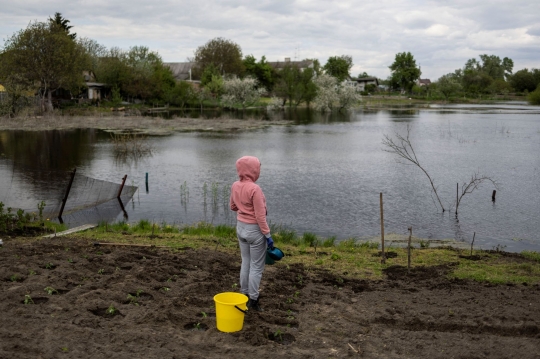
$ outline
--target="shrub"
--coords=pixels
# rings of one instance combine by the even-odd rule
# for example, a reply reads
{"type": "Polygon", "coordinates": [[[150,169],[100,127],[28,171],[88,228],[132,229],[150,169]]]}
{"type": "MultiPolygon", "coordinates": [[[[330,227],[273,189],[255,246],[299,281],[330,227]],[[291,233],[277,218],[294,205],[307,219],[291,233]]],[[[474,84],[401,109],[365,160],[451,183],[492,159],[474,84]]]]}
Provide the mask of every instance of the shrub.
{"type": "Polygon", "coordinates": [[[318,244],[318,240],[316,235],[314,233],[306,232],[303,235],[302,239],[305,244],[310,246],[313,247],[317,245],[318,244]]]}
{"type": "Polygon", "coordinates": [[[535,91],[531,92],[528,96],[528,102],[532,105],[540,105],[540,84],[535,91]]]}
{"type": "Polygon", "coordinates": [[[333,247],[335,244],[336,239],[335,235],[324,240],[322,244],[323,247],[333,247]]]}
{"type": "Polygon", "coordinates": [[[276,239],[278,242],[291,244],[295,242],[296,242],[297,239],[295,230],[290,230],[282,228],[279,228],[276,234],[275,235],[276,239]]]}

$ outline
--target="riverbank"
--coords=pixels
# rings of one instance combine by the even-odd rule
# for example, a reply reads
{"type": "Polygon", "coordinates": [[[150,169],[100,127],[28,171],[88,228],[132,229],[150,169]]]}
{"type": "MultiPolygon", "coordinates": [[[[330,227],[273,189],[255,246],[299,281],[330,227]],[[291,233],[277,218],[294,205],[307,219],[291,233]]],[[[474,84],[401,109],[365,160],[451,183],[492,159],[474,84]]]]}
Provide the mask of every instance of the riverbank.
{"type": "Polygon", "coordinates": [[[472,269],[490,263],[494,273],[505,267],[509,275],[516,267],[536,274],[540,263],[537,258],[512,254],[475,251],[473,257],[446,249],[415,250],[410,274],[403,264],[406,257],[401,249],[391,249],[395,254],[383,266],[373,246],[314,247],[281,243],[287,257],[276,264],[265,268],[260,297],[264,312],[246,314],[242,331],[230,334],[217,331],[213,296],[218,293],[238,290],[240,259],[235,240],[224,230],[221,235],[205,235],[192,229],[191,234],[120,231],[113,227],[104,226],[80,234],[50,239],[22,238],[6,239],[0,250],[0,306],[4,325],[0,328],[0,357],[12,358],[73,356],[79,358],[107,357],[112,358],[206,358],[245,357],[330,358],[353,357],[378,358],[535,358],[540,340],[540,303],[536,300],[540,292],[538,281],[525,284],[512,282],[498,284],[484,280],[458,279],[453,273],[467,261],[472,269]],[[153,244],[153,247],[106,245],[107,240],[138,245],[153,244]],[[446,258],[440,264],[426,258],[446,258]],[[346,270],[353,263],[356,271],[346,270]]]}
{"type": "Polygon", "coordinates": [[[179,118],[165,119],[161,117],[143,116],[129,116],[121,113],[115,116],[111,115],[65,116],[55,115],[51,116],[20,118],[4,118],[0,120],[0,130],[14,130],[35,131],[81,129],[97,129],[112,132],[134,132],[151,135],[166,135],[176,132],[229,132],[253,130],[276,125],[289,125],[293,122],[281,120],[265,120],[258,118],[237,119],[233,118],[179,118]]]}
{"type": "MultiPolygon", "coordinates": [[[[22,116],[15,118],[0,118],[0,130],[17,130],[34,131],[80,129],[98,129],[113,132],[122,132],[131,131],[153,135],[166,135],[175,132],[228,132],[252,130],[278,125],[292,125],[293,121],[282,120],[272,116],[267,117],[260,115],[245,116],[240,120],[233,112],[229,115],[212,118],[186,118],[167,115],[171,119],[165,119],[159,113],[152,116],[142,116],[140,108],[131,110],[128,106],[124,111],[113,111],[109,108],[74,108],[63,111],[60,110],[51,115],[39,116],[22,116]]],[[[479,99],[464,99],[449,101],[411,98],[407,96],[393,96],[375,95],[373,96],[365,96],[358,108],[364,110],[377,110],[408,111],[415,108],[420,109],[429,109],[431,105],[462,104],[476,104],[481,105],[494,104],[503,100],[511,100],[522,99],[518,97],[485,100],[479,99]]],[[[262,110],[265,108],[254,108],[249,110],[262,110]]],[[[167,110],[175,112],[175,109],[171,108],[167,110]]],[[[305,105],[298,108],[305,110],[305,105]]]]}

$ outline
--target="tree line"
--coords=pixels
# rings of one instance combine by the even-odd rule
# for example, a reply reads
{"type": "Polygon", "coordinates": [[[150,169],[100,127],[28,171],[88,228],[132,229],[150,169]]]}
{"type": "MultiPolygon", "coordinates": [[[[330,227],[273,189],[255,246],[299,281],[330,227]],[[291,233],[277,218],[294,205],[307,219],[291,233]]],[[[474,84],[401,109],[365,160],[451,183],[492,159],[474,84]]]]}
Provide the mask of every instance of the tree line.
{"type": "MultiPolygon", "coordinates": [[[[189,61],[195,64],[192,70],[192,78],[201,81],[198,87],[187,81],[176,81],[171,70],[158,53],[144,46],[134,46],[127,50],[115,47],[109,49],[92,39],[77,36],[68,20],[58,13],[43,22],[35,21],[7,38],[0,52],[0,82],[6,89],[7,97],[1,104],[0,111],[14,116],[20,108],[28,105],[28,99],[37,95],[41,112],[53,111],[53,93],[60,89],[69,93],[73,99],[79,97],[85,90],[84,74],[93,81],[106,84],[109,89],[107,99],[114,105],[118,105],[124,100],[168,104],[179,107],[194,106],[222,106],[242,109],[258,103],[261,96],[271,97],[271,105],[275,107],[307,105],[323,111],[350,108],[360,100],[360,96],[345,80],[350,78],[353,61],[351,55],[331,56],[322,67],[317,59],[289,62],[278,68],[271,66],[263,55],[259,60],[252,55],[243,56],[241,47],[233,41],[218,37],[197,48],[189,61]],[[298,66],[308,62],[310,66],[298,66]]],[[[431,92],[447,98],[464,94],[471,96],[493,93],[507,93],[512,91],[536,93],[540,80],[540,71],[524,69],[513,74],[513,60],[506,58],[502,59],[493,55],[480,55],[480,60],[469,59],[463,68],[441,77],[431,88],[431,92]]],[[[425,91],[416,84],[422,72],[410,51],[396,54],[395,61],[389,67],[392,75],[386,80],[381,80],[390,90],[414,93],[425,91]]],[[[378,90],[374,84],[366,89],[371,92],[378,90]]],[[[357,77],[369,77],[365,72],[357,77]]]]}
{"type": "MultiPolygon", "coordinates": [[[[200,86],[186,81],[176,81],[171,70],[163,61],[159,54],[144,46],[134,46],[127,50],[115,47],[109,49],[92,39],[77,36],[68,20],[58,12],[52,17],[43,22],[35,21],[7,38],[0,52],[0,82],[6,90],[7,100],[3,101],[0,110],[14,116],[31,98],[38,97],[41,112],[53,111],[55,90],[67,91],[74,100],[85,92],[85,79],[106,85],[109,90],[107,98],[113,105],[119,105],[122,101],[169,104],[177,107],[218,105],[234,108],[245,108],[258,103],[261,95],[270,96],[280,99],[282,105],[298,106],[303,103],[309,105],[319,100],[315,77],[320,76],[336,77],[338,85],[348,76],[352,65],[352,57],[346,55],[331,57],[324,67],[315,59],[309,68],[300,68],[295,61],[277,70],[269,64],[264,56],[259,61],[252,55],[243,56],[241,47],[232,41],[221,38],[216,38],[197,48],[191,61],[195,64],[193,68],[193,79],[200,80],[200,86]]],[[[340,85],[335,89],[336,106],[318,106],[322,109],[345,108],[360,100],[358,95],[352,101],[338,101],[344,92],[338,89],[340,85]]]]}

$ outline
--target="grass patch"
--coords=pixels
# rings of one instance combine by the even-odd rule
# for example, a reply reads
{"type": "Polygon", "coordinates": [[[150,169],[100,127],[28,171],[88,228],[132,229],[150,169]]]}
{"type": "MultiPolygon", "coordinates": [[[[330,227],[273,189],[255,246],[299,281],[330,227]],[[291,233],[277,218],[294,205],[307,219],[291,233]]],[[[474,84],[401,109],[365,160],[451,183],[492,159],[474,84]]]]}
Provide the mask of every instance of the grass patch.
{"type": "Polygon", "coordinates": [[[452,274],[453,277],[463,279],[469,279],[481,282],[488,282],[498,284],[511,283],[518,284],[522,283],[533,284],[540,282],[540,265],[536,263],[497,263],[497,257],[492,257],[486,261],[468,262],[464,261],[459,263],[458,267],[452,274]]]}
{"type": "MultiPolygon", "coordinates": [[[[385,264],[381,263],[379,245],[377,241],[361,241],[355,238],[337,241],[336,237],[320,238],[312,233],[304,233],[300,238],[295,231],[280,227],[272,227],[272,234],[276,245],[287,255],[275,265],[284,266],[301,262],[308,268],[313,267],[324,268],[342,277],[378,280],[386,278],[382,270],[392,265],[407,266],[407,248],[388,247],[387,251],[395,252],[397,256],[387,259],[385,264]],[[316,242],[318,246],[312,246],[316,242]]],[[[235,226],[215,225],[203,222],[188,226],[180,227],[163,223],[153,225],[147,221],[140,221],[134,225],[123,222],[112,224],[104,223],[93,229],[73,235],[94,240],[120,243],[145,244],[168,247],[174,250],[188,247],[195,249],[204,248],[224,251],[240,259],[235,226]]],[[[524,283],[531,284],[540,283],[540,253],[529,251],[522,252],[522,258],[495,252],[476,251],[472,252],[480,260],[472,260],[461,255],[463,251],[445,247],[439,248],[412,248],[412,267],[425,266],[453,265],[448,277],[495,283],[524,283]]]]}
{"type": "Polygon", "coordinates": [[[521,254],[526,258],[540,262],[540,254],[539,252],[529,251],[523,251],[521,254]]]}

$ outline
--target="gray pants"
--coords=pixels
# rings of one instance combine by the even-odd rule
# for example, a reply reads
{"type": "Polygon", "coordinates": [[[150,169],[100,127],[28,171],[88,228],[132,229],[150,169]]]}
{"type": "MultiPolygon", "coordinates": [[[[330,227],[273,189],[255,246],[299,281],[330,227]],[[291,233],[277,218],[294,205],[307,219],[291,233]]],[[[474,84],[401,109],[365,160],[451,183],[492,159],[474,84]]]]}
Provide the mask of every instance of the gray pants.
{"type": "Polygon", "coordinates": [[[237,233],[242,259],[240,275],[240,281],[241,293],[247,295],[252,299],[257,300],[259,296],[259,288],[265,263],[267,244],[266,239],[259,228],[258,224],[247,224],[237,220],[237,233]]]}

